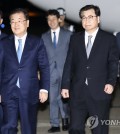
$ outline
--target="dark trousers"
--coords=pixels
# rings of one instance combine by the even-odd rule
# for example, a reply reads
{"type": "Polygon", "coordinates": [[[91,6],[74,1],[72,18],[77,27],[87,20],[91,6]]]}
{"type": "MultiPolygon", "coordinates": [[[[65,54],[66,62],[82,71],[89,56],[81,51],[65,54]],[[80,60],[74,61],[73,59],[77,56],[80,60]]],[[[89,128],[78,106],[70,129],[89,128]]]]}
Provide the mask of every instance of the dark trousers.
{"type": "Polygon", "coordinates": [[[88,117],[92,117],[90,118],[93,119],[93,122],[98,120],[98,124],[94,124],[97,126],[93,127],[95,126],[90,126],[91,128],[92,134],[108,134],[108,125],[102,124],[102,122],[100,121],[106,120],[110,119],[109,118],[110,100],[109,99],[103,100],[96,100],[91,97],[89,93],[88,95],[86,95],[85,99],[81,100],[79,98],[79,100],[74,98],[74,100],[70,100],[70,125],[69,134],[85,134],[85,127],[86,121],[88,117]]]}
{"type": "Polygon", "coordinates": [[[20,117],[21,133],[22,134],[36,134],[36,130],[37,116],[37,104],[32,105],[27,102],[22,100],[22,99],[15,98],[11,98],[8,102],[3,103],[4,123],[1,130],[2,132],[2,134],[17,134],[18,117],[20,117]]]}

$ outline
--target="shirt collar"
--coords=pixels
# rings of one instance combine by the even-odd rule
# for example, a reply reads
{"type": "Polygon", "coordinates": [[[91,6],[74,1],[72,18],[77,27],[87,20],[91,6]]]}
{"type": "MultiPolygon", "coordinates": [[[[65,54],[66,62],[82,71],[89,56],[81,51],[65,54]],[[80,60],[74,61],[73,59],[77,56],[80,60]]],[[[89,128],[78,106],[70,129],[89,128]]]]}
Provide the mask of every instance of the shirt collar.
{"type": "Polygon", "coordinates": [[[60,29],[60,27],[56,28],[58,29],[52,30],[51,28],[51,33],[55,32],[58,33],[59,33],[60,29]]]}
{"type": "Polygon", "coordinates": [[[89,33],[85,31],[85,36],[93,35],[91,36],[95,37],[99,29],[98,27],[92,34],[89,34],[89,33]]]}
{"type": "Polygon", "coordinates": [[[15,35],[15,40],[21,39],[24,40],[26,39],[27,33],[25,33],[24,36],[21,37],[21,38],[15,35]]]}
{"type": "Polygon", "coordinates": [[[15,34],[15,46],[17,51],[18,47],[18,42],[19,44],[18,39],[22,39],[22,51],[24,48],[27,35],[27,33],[24,33],[26,34],[22,37],[21,38],[16,36],[15,34]]]}

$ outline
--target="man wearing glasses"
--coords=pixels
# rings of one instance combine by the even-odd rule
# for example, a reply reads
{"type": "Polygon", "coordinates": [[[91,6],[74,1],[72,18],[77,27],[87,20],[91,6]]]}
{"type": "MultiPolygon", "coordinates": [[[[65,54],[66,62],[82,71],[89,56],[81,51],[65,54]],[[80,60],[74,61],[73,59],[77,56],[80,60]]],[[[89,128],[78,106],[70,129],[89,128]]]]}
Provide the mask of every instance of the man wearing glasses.
{"type": "Polygon", "coordinates": [[[117,48],[116,41],[115,37],[111,34],[102,30],[99,28],[100,18],[100,10],[98,6],[91,5],[87,5],[80,9],[79,15],[82,21],[82,25],[85,31],[76,34],[71,37],[70,45],[64,69],[62,81],[62,91],[61,93],[64,98],[70,97],[70,107],[71,113],[69,134],[85,134],[85,125],[87,117],[90,117],[90,127],[93,133],[94,134],[108,134],[108,126],[101,122],[109,119],[109,113],[111,96],[113,92],[116,81],[117,74],[118,58],[118,53],[117,48]]]}
{"type": "Polygon", "coordinates": [[[10,15],[10,22],[13,35],[0,42],[0,71],[1,93],[1,101],[3,105],[4,115],[4,120],[3,125],[1,130],[3,134],[17,134],[17,127],[18,117],[20,117],[21,127],[21,134],[36,134],[37,114],[37,108],[39,100],[42,103],[46,101],[48,97],[48,92],[50,80],[49,71],[49,64],[45,48],[42,40],[36,37],[31,35],[27,32],[27,28],[29,27],[29,17],[28,12],[24,9],[20,8],[16,8],[18,9],[13,10],[10,15]],[[40,82],[38,79],[38,68],[40,71],[40,82]]]}

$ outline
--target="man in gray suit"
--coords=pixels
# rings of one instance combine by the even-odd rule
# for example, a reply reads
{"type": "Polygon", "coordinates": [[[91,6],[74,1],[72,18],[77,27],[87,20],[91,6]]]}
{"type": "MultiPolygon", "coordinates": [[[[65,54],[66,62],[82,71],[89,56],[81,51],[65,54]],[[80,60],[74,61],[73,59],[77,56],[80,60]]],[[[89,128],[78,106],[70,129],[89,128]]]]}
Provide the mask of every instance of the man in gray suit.
{"type": "Polygon", "coordinates": [[[68,102],[64,102],[61,97],[61,82],[63,70],[64,65],[66,58],[67,53],[69,45],[70,37],[72,33],[68,30],[59,27],[60,20],[60,16],[58,11],[53,9],[54,10],[48,10],[47,15],[47,21],[50,28],[50,30],[42,35],[42,38],[46,47],[47,52],[49,60],[50,68],[50,91],[49,95],[50,109],[50,118],[51,128],[47,131],[50,133],[56,132],[60,132],[60,125],[59,112],[61,113],[62,121],[62,130],[64,131],[68,130],[68,122],[69,114],[68,102]]]}

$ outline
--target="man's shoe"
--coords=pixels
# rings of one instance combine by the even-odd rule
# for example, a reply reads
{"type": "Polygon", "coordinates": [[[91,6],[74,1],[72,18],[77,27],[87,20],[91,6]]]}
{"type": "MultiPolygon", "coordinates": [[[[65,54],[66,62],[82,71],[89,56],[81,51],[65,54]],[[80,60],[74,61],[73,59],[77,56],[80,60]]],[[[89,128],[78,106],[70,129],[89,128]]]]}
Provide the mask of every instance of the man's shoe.
{"type": "Polygon", "coordinates": [[[60,127],[51,127],[48,131],[48,133],[60,132],[60,127]]]}
{"type": "Polygon", "coordinates": [[[62,121],[62,129],[63,131],[67,131],[69,129],[69,125],[68,118],[63,118],[62,121]]]}

